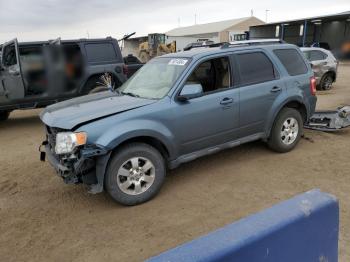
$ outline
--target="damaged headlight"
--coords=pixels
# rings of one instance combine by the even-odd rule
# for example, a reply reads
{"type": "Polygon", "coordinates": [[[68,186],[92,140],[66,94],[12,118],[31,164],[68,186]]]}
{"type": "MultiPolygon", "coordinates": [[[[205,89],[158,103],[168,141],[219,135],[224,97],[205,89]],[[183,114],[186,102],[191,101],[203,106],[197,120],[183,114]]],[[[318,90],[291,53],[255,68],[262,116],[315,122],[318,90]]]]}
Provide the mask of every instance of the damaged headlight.
{"type": "Polygon", "coordinates": [[[79,146],[84,145],[86,144],[87,138],[87,134],[84,132],[80,132],[76,133],[72,132],[60,132],[62,133],[57,133],[56,137],[56,141],[55,150],[56,154],[65,154],[73,152],[74,149],[79,146]]]}

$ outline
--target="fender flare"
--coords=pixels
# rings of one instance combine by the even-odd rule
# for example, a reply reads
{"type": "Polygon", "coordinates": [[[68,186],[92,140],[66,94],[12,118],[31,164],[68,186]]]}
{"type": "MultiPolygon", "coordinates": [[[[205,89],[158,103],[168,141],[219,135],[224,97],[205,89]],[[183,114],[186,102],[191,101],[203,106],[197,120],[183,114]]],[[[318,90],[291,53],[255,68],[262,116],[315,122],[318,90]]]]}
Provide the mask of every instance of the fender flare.
{"type": "Polygon", "coordinates": [[[287,104],[292,102],[296,102],[304,106],[306,110],[307,116],[308,114],[309,108],[306,106],[302,98],[303,97],[297,96],[291,96],[293,97],[289,97],[281,102],[282,103],[279,103],[277,107],[272,107],[270,112],[271,114],[271,116],[269,118],[265,127],[266,139],[270,136],[271,131],[276,118],[280,112],[287,104]]]}
{"type": "Polygon", "coordinates": [[[126,124],[125,126],[129,126],[129,128],[120,133],[115,133],[116,129],[120,129],[120,125],[119,127],[116,126],[112,128],[101,137],[97,140],[96,144],[102,146],[108,150],[108,153],[104,155],[97,158],[96,165],[96,172],[97,184],[92,187],[91,193],[95,193],[102,192],[104,187],[104,180],[106,172],[107,167],[112,154],[115,149],[122,144],[129,140],[134,139],[141,137],[146,137],[154,139],[160,142],[166,149],[170,159],[177,154],[175,144],[171,141],[174,141],[173,136],[169,129],[159,123],[147,120],[142,120],[140,121],[130,121],[134,123],[130,125],[126,124]],[[137,123],[137,125],[145,127],[145,129],[133,130],[132,126],[137,123]],[[153,128],[150,128],[149,124],[153,124],[153,128]],[[110,135],[114,133],[119,135],[110,136],[110,135]],[[144,123],[148,121],[148,125],[144,123]],[[162,129],[162,132],[158,131],[162,129]]]}

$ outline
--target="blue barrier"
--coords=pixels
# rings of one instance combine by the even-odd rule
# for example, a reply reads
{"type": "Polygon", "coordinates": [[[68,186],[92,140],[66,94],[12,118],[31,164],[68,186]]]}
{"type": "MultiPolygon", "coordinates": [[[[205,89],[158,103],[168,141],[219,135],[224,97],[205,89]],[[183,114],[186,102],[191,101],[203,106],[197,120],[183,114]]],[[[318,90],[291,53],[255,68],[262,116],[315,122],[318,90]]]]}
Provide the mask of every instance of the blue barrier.
{"type": "Polygon", "coordinates": [[[216,231],[170,250],[148,260],[149,262],[168,261],[232,261],[255,262],[259,261],[278,262],[338,262],[339,208],[337,199],[331,195],[316,190],[312,190],[280,203],[270,208],[226,226],[216,231]]]}

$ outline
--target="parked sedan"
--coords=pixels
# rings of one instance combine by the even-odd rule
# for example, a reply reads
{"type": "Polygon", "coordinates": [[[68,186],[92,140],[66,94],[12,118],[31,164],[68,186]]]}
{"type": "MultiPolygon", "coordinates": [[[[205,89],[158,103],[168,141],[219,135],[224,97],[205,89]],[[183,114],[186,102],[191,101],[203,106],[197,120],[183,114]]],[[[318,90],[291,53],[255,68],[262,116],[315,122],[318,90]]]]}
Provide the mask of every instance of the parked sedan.
{"type": "Polygon", "coordinates": [[[301,49],[306,57],[310,62],[316,78],[317,84],[318,89],[323,90],[327,90],[331,89],[333,84],[336,80],[337,75],[338,61],[330,51],[325,49],[313,47],[306,47],[301,49]]]}

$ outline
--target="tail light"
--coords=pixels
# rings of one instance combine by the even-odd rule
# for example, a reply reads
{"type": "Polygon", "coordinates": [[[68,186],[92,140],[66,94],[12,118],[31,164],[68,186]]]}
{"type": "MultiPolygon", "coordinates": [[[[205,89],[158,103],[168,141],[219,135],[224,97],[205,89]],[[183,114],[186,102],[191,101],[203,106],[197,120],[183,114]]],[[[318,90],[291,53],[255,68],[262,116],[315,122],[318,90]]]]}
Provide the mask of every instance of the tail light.
{"type": "Polygon", "coordinates": [[[316,94],[316,79],[314,76],[310,78],[310,90],[312,95],[315,96],[316,94]]]}
{"type": "Polygon", "coordinates": [[[128,69],[127,65],[123,65],[123,74],[127,76],[128,74],[128,69]]]}

